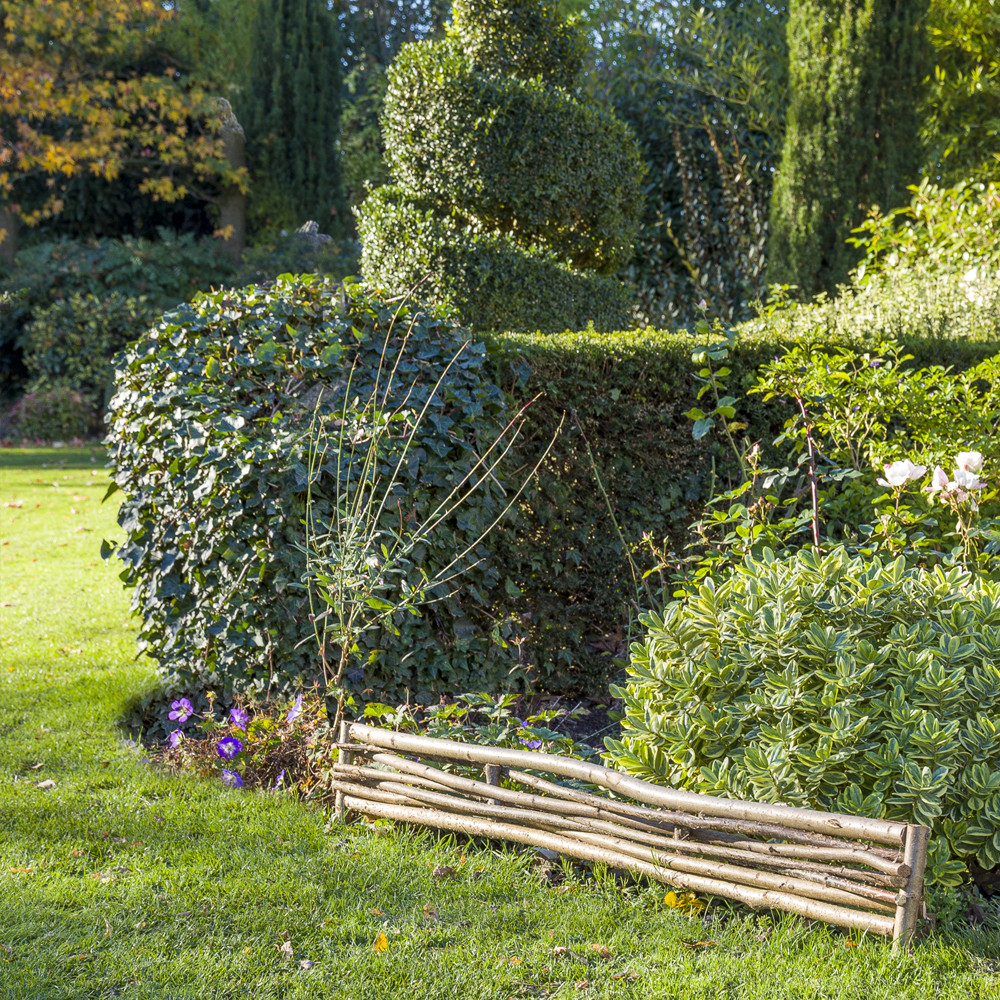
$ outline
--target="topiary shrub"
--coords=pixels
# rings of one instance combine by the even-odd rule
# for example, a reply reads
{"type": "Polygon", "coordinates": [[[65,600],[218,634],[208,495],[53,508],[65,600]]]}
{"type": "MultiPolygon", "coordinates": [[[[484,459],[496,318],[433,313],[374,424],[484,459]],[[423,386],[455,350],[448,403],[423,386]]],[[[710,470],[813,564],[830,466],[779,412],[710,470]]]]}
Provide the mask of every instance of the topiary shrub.
{"type": "Polygon", "coordinates": [[[80,393],[66,386],[57,386],[25,394],[10,411],[8,434],[11,439],[47,442],[89,438],[95,433],[100,426],[98,412],[80,393]]]}
{"type": "Polygon", "coordinates": [[[502,512],[504,489],[499,469],[488,477],[479,462],[506,423],[504,395],[484,372],[485,351],[431,312],[387,304],[358,283],[341,286],[312,276],[285,276],[274,283],[202,296],[170,313],[121,356],[107,439],[117,485],[126,493],[118,521],[127,536],[117,551],[125,563],[124,579],[142,616],[139,646],[154,658],[171,689],[210,688],[227,698],[235,693],[285,690],[328,680],[324,665],[340,654],[320,624],[329,620],[326,602],[338,573],[379,571],[383,578],[362,599],[377,611],[416,588],[421,591],[418,614],[391,614],[361,636],[345,678],[351,690],[390,697],[500,685],[514,664],[495,637],[488,597],[499,576],[480,538],[502,512]],[[399,559],[380,546],[419,529],[420,537],[399,559]]]}
{"type": "Polygon", "coordinates": [[[549,0],[460,0],[453,5],[453,21],[445,40],[406,45],[391,67],[383,120],[386,157],[395,185],[375,192],[358,209],[364,276],[398,294],[423,281],[422,291],[446,302],[472,327],[559,330],[591,321],[605,329],[626,326],[625,296],[616,282],[607,277],[628,261],[642,206],[642,165],[634,139],[619,118],[572,93],[581,69],[582,39],[558,18],[549,0]]]}
{"type": "Polygon", "coordinates": [[[962,570],[908,568],[903,561],[851,558],[840,547],[825,555],[803,550],[783,561],[768,552],[660,614],[644,614],[645,642],[633,644],[628,684],[620,692],[626,711],[621,740],[607,740],[610,759],[621,769],[641,777],[708,793],[920,823],[933,827],[928,877],[939,884],[957,884],[970,863],[989,870],[1000,866],[1000,642],[1000,583],[977,579],[962,570]]]}

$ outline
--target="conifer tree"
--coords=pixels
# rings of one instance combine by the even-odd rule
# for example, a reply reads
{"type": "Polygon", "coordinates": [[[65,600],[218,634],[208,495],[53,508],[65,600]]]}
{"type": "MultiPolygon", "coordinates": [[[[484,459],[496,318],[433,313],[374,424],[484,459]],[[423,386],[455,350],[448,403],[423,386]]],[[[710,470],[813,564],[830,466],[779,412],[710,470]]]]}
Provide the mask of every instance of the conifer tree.
{"type": "Polygon", "coordinates": [[[336,142],[339,129],[342,45],[337,20],[324,0],[262,0],[256,11],[247,78],[240,95],[234,100],[236,114],[246,132],[247,155],[251,176],[249,223],[258,232],[283,228],[294,228],[311,219],[318,221],[321,231],[338,235],[344,225],[340,167],[336,142]]]}
{"type": "Polygon", "coordinates": [[[622,121],[576,90],[582,66],[583,36],[560,18],[553,0],[455,0],[445,39],[407,44],[391,67],[382,123],[388,167],[394,183],[375,190],[358,209],[364,278],[398,295],[419,287],[418,296],[448,303],[463,322],[480,329],[561,330],[583,328],[589,321],[603,329],[624,329],[629,319],[624,291],[612,276],[630,257],[642,204],[642,165],[636,142],[622,121]]]}
{"type": "Polygon", "coordinates": [[[924,79],[929,75],[929,50],[923,30],[928,0],[792,0],[788,23],[790,98],[787,128],[770,211],[769,282],[796,285],[804,296],[832,290],[847,278],[858,256],[845,241],[874,204],[887,211],[908,200],[906,187],[916,180],[921,158],[918,109],[924,79]]]}

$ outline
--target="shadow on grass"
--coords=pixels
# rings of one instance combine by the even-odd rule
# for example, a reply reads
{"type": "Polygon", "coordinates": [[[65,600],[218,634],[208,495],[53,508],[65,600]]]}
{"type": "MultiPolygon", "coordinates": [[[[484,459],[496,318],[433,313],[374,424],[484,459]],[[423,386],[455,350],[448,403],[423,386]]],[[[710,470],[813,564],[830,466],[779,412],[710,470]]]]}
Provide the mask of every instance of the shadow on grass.
{"type": "Polygon", "coordinates": [[[102,446],[96,443],[91,445],[54,449],[49,447],[29,448],[0,448],[0,469],[63,469],[72,470],[100,468],[106,464],[106,452],[102,446]]]}

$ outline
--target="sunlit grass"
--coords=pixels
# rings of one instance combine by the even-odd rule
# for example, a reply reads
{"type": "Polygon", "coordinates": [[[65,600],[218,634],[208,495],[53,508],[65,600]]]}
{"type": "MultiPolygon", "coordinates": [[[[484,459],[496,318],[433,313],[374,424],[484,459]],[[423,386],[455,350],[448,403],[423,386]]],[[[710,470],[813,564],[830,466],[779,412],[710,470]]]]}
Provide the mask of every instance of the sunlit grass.
{"type": "Polygon", "coordinates": [[[532,855],[477,847],[419,832],[329,823],[323,813],[284,794],[228,790],[215,781],[157,771],[144,763],[121,724],[137,697],[156,689],[150,664],[134,658],[135,631],[114,565],[103,564],[98,553],[102,537],[118,537],[112,502],[100,505],[107,481],[100,452],[67,449],[0,453],[0,998],[365,998],[477,998],[538,997],[707,998],[992,998],[1000,996],[1000,934],[924,941],[912,955],[894,958],[882,940],[860,939],[791,918],[758,917],[720,907],[694,919],[664,906],[662,889],[621,884],[605,872],[587,876],[568,866],[553,881],[532,855]],[[453,877],[434,876],[438,864],[454,868],[453,877]]]}

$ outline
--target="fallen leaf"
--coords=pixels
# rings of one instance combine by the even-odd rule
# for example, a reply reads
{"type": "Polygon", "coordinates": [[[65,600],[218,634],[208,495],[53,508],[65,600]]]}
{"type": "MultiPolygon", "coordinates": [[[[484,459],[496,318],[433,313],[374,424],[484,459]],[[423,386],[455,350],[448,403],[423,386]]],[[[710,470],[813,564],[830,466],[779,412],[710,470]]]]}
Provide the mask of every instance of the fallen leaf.
{"type": "Polygon", "coordinates": [[[426,918],[432,921],[439,921],[439,916],[435,907],[429,904],[424,904],[423,909],[423,913],[426,918]]]}
{"type": "Polygon", "coordinates": [[[384,932],[380,931],[376,937],[373,946],[373,950],[378,953],[388,950],[389,946],[388,940],[384,932]]]}
{"type": "Polygon", "coordinates": [[[80,857],[83,853],[81,850],[77,849],[73,849],[71,852],[71,856],[76,857],[80,857]]]}
{"type": "Polygon", "coordinates": [[[387,916],[380,908],[375,907],[370,910],[371,915],[382,916],[387,916]]]}
{"type": "Polygon", "coordinates": [[[606,945],[600,944],[590,944],[590,949],[597,954],[597,956],[603,959],[610,960],[612,956],[611,950],[606,945]]]}
{"type": "Polygon", "coordinates": [[[55,781],[51,779],[47,779],[37,784],[37,788],[45,790],[54,788],[56,785],[55,781]]]}
{"type": "Polygon", "coordinates": [[[521,959],[516,956],[511,956],[509,959],[509,964],[513,965],[522,964],[521,959]]]}
{"type": "Polygon", "coordinates": [[[282,955],[286,960],[294,957],[293,947],[290,940],[285,940],[280,946],[276,946],[282,955]]]}
{"type": "Polygon", "coordinates": [[[33,770],[37,770],[42,768],[44,766],[43,762],[40,762],[30,766],[29,769],[33,770]]]}
{"type": "Polygon", "coordinates": [[[580,990],[585,990],[589,988],[589,981],[585,979],[583,980],[578,980],[574,982],[575,989],[580,990]]]}
{"type": "Polygon", "coordinates": [[[614,974],[611,976],[612,980],[621,980],[623,979],[631,981],[638,980],[639,976],[636,972],[629,970],[624,971],[626,972],[614,974]]]}
{"type": "Polygon", "coordinates": [[[857,947],[857,942],[851,940],[847,940],[842,944],[846,948],[853,948],[857,947]]]}
{"type": "Polygon", "coordinates": [[[557,946],[551,949],[551,954],[554,956],[559,956],[571,953],[570,952],[570,948],[563,946],[557,946]]]}
{"type": "Polygon", "coordinates": [[[573,885],[563,884],[555,887],[553,891],[556,893],[561,894],[567,893],[575,890],[577,887],[573,885]]]}
{"type": "Polygon", "coordinates": [[[682,946],[690,950],[704,949],[716,946],[717,943],[714,940],[710,941],[693,941],[681,940],[682,946]]]}
{"type": "Polygon", "coordinates": [[[300,968],[304,970],[310,970],[314,967],[314,963],[310,960],[304,959],[298,963],[300,968]]]}
{"type": "Polygon", "coordinates": [[[444,865],[439,865],[434,868],[432,872],[433,877],[441,879],[454,877],[456,873],[456,869],[450,866],[444,865]]]}
{"type": "Polygon", "coordinates": [[[184,911],[177,914],[177,918],[185,918],[191,915],[192,911],[184,911]]]}
{"type": "Polygon", "coordinates": [[[133,925],[133,930],[139,930],[147,926],[147,924],[144,920],[133,925]]]}
{"type": "Polygon", "coordinates": [[[34,872],[34,867],[17,867],[9,869],[9,874],[30,874],[34,872]]]}

